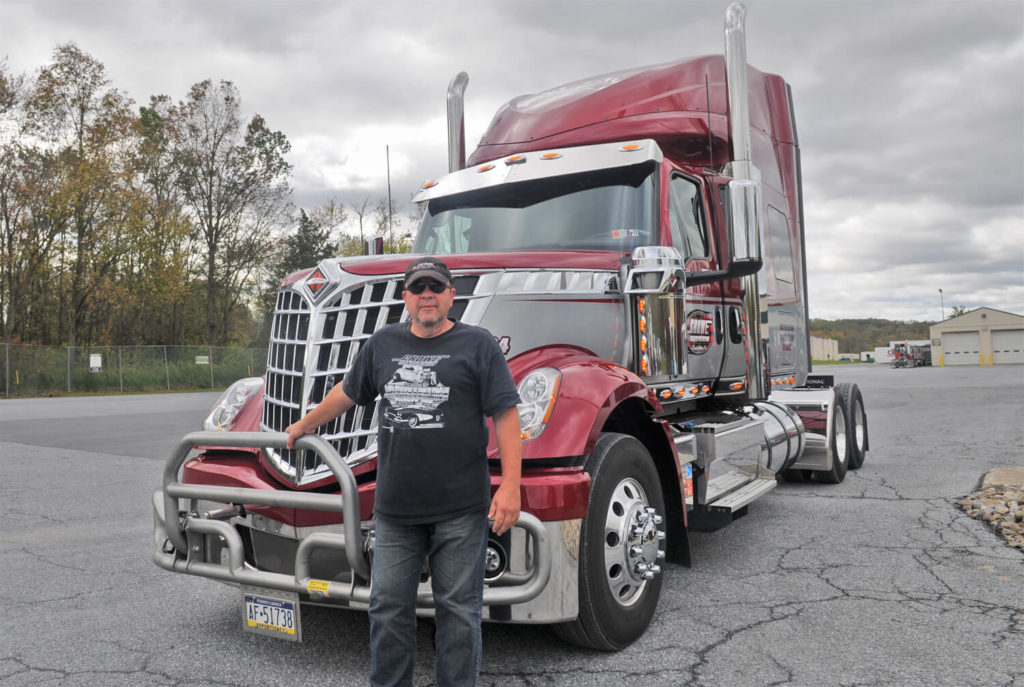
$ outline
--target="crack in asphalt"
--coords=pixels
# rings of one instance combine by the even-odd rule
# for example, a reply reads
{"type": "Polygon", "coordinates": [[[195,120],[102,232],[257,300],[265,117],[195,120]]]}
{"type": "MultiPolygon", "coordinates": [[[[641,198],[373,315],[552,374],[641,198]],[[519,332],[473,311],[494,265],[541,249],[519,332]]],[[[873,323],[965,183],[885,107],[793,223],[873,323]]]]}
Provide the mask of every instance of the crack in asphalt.
{"type": "MultiPolygon", "coordinates": [[[[967,595],[944,576],[942,568],[958,558],[983,555],[998,556],[1008,550],[987,530],[955,508],[950,498],[906,498],[883,480],[864,479],[876,489],[880,486],[897,495],[893,499],[868,494],[866,488],[857,495],[798,494],[790,490],[784,497],[890,501],[902,503],[920,503],[926,506],[917,517],[914,526],[904,534],[914,545],[878,544],[858,546],[864,551],[897,552],[909,556],[934,591],[921,590],[919,581],[912,587],[903,586],[899,580],[892,580],[887,591],[855,589],[836,579],[838,572],[859,567],[856,563],[838,563],[788,562],[791,557],[813,551],[827,536],[809,539],[797,545],[781,549],[773,557],[775,562],[765,570],[735,578],[741,581],[755,580],[776,571],[810,574],[833,594],[816,592],[805,588],[802,593],[816,596],[758,605],[748,599],[716,605],[748,608],[755,605],[766,611],[768,615],[736,627],[715,626],[721,635],[696,649],[696,659],[685,668],[688,686],[710,684],[704,673],[712,664],[716,652],[727,651],[730,644],[745,634],[781,621],[789,621],[815,606],[827,606],[841,600],[880,601],[934,614],[960,616],[970,613],[993,619],[1001,626],[990,635],[991,642],[1000,650],[1020,641],[1024,619],[1024,609],[1007,599],[1007,603],[996,603],[967,595]]],[[[784,677],[769,683],[773,685],[795,684],[798,680],[796,669],[769,653],[764,653],[784,677]]],[[[686,610],[687,603],[680,602],[662,609],[667,613],[686,610]]],[[[1003,671],[1006,685],[1013,684],[1019,673],[1003,671]]],[[[887,684],[888,680],[880,678],[876,681],[857,681],[856,685],[887,684]]]]}
{"type": "Polygon", "coordinates": [[[200,684],[210,687],[251,687],[251,682],[234,682],[212,681],[204,677],[192,675],[178,677],[163,671],[155,670],[150,667],[153,656],[144,655],[142,664],[139,668],[119,670],[114,669],[96,670],[79,670],[63,669],[36,665],[22,657],[12,656],[0,658],[0,685],[9,684],[16,678],[21,683],[24,679],[31,678],[33,683],[85,678],[92,684],[102,685],[112,681],[104,678],[128,678],[131,683],[133,678],[147,677],[163,681],[169,687],[200,684]],[[9,665],[14,668],[8,670],[9,665]]]}

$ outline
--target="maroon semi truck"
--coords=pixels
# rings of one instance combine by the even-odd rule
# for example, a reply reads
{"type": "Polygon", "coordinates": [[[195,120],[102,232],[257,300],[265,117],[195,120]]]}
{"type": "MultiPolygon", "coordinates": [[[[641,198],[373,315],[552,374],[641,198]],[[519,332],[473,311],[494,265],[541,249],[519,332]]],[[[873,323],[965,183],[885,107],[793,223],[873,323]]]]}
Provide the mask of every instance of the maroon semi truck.
{"type": "MultiPolygon", "coordinates": [[[[453,271],[456,297],[451,317],[487,328],[500,343],[519,388],[524,457],[521,522],[508,535],[491,536],[487,555],[484,618],[490,621],[549,624],[568,642],[604,650],[620,649],[642,635],[656,610],[666,562],[690,565],[688,534],[725,527],[783,479],[836,483],[862,464],[868,447],[866,412],[859,388],[810,374],[806,267],[799,152],[790,89],[782,78],[747,66],[743,35],[744,9],[734,4],[726,16],[726,53],[599,76],[512,100],[500,109],[474,152],[465,160],[461,111],[467,77],[458,74],[449,90],[449,173],[425,184],[416,197],[424,212],[412,252],[442,256],[453,271]]],[[[403,321],[402,278],[411,255],[331,259],[286,278],[278,293],[265,377],[240,380],[220,397],[202,431],[184,437],[166,466],[163,485],[154,495],[156,563],[165,569],[238,584],[245,628],[291,639],[301,638],[299,611],[303,602],[365,610],[373,552],[377,406],[354,408],[286,450],[283,429],[316,406],[345,375],[363,342],[381,326],[403,321]]],[[[433,613],[426,569],[418,612],[433,613]]],[[[493,486],[500,482],[492,439],[493,486]]],[[[430,423],[427,413],[406,420],[430,423]]]]}

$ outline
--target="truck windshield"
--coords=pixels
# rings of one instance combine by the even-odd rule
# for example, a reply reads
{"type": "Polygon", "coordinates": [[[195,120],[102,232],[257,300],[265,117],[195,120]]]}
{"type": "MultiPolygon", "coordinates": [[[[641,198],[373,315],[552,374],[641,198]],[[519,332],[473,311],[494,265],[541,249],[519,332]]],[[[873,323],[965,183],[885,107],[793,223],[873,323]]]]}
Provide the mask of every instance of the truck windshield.
{"type": "Polygon", "coordinates": [[[439,254],[513,250],[572,249],[629,252],[636,246],[658,244],[654,182],[654,163],[517,182],[429,200],[413,248],[414,253],[439,254]]]}

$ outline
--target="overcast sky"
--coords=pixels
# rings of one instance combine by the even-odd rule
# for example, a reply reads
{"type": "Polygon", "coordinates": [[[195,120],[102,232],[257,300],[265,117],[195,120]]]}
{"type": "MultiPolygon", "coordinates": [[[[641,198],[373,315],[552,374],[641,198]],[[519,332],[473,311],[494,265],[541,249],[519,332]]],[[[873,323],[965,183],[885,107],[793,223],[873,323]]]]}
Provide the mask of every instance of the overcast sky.
{"type": "MultiPolygon", "coordinates": [[[[11,71],[32,73],[50,61],[55,45],[70,40],[104,64],[112,84],[142,105],[158,93],[180,101],[192,84],[208,78],[231,80],[239,87],[244,114],[258,113],[290,139],[295,204],[308,209],[331,197],[347,203],[387,197],[385,146],[389,146],[392,196],[403,204],[421,183],[446,171],[445,90],[455,72],[468,71],[466,136],[471,150],[498,107],[510,98],[605,72],[723,51],[722,23],[728,1],[598,1],[334,2],[252,0],[188,2],[0,1],[0,53],[11,71]]],[[[783,75],[792,87],[802,150],[811,316],[939,320],[941,288],[947,317],[953,305],[984,306],[1024,314],[1024,4],[1021,0],[879,1],[747,0],[748,60],[758,69],[783,75]]]]}

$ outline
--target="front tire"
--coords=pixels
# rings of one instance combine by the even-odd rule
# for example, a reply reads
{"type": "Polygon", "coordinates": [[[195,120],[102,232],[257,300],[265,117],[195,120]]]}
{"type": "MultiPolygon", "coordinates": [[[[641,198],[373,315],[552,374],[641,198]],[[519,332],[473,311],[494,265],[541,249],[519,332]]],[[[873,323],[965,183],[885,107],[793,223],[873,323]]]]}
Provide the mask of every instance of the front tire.
{"type": "Polygon", "coordinates": [[[664,557],[664,530],[661,523],[665,512],[664,500],[656,468],[646,448],[636,439],[628,435],[608,433],[601,436],[587,460],[586,469],[592,478],[587,514],[582,523],[579,566],[579,615],[576,620],[555,626],[555,632],[564,640],[585,647],[608,651],[620,650],[639,638],[647,628],[657,607],[662,581],[660,564],[664,557]]]}

